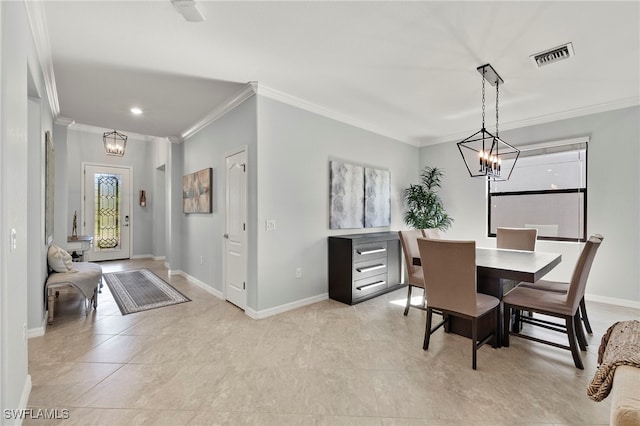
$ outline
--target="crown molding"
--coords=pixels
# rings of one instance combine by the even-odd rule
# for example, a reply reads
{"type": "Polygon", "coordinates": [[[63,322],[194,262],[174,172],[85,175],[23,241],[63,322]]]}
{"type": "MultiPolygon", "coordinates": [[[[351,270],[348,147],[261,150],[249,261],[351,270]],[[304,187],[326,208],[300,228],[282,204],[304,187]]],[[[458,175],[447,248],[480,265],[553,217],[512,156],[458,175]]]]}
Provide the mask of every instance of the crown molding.
{"type": "Polygon", "coordinates": [[[197,133],[208,125],[217,120],[227,113],[234,109],[248,99],[255,96],[257,83],[253,82],[246,83],[242,89],[232,96],[223,104],[213,110],[204,117],[182,132],[178,142],[182,142],[185,141],[197,133]]]}
{"type": "MultiPolygon", "coordinates": [[[[501,131],[510,130],[541,124],[579,117],[636,106],[640,106],[640,96],[634,96],[617,100],[569,110],[557,113],[545,115],[517,121],[500,124],[501,131]]],[[[469,130],[467,131],[427,140],[418,145],[422,147],[432,145],[449,142],[462,140],[476,130],[469,130]]]]}
{"type": "Polygon", "coordinates": [[[44,7],[44,2],[40,1],[24,1],[26,11],[40,67],[42,71],[48,101],[54,120],[58,118],[60,110],[53,67],[51,48],[44,7]]]}
{"type": "Polygon", "coordinates": [[[369,122],[362,121],[338,112],[301,99],[269,87],[261,83],[257,85],[257,94],[313,113],[359,128],[383,136],[405,143],[416,146],[420,146],[418,142],[412,140],[404,135],[398,135],[393,132],[375,125],[369,122]]]}
{"type": "MultiPolygon", "coordinates": [[[[97,134],[102,136],[106,132],[110,132],[114,130],[111,128],[106,128],[90,125],[78,123],[74,122],[68,126],[69,129],[89,133],[97,134]]],[[[146,135],[139,134],[134,132],[120,131],[126,134],[128,138],[137,140],[150,141],[166,140],[168,138],[146,135]]]]}
{"type": "Polygon", "coordinates": [[[54,121],[55,124],[60,125],[67,127],[69,127],[75,123],[76,122],[72,119],[66,117],[60,116],[58,116],[54,121]]]}

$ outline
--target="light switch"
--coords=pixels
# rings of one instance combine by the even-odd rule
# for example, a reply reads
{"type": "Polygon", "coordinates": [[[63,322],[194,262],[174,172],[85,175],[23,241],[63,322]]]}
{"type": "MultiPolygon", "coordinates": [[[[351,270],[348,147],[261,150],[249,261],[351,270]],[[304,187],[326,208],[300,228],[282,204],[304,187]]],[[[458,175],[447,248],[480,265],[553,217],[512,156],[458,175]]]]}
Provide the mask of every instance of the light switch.
{"type": "Polygon", "coordinates": [[[276,221],[272,219],[268,220],[266,220],[265,227],[267,231],[272,231],[276,229],[276,221]]]}

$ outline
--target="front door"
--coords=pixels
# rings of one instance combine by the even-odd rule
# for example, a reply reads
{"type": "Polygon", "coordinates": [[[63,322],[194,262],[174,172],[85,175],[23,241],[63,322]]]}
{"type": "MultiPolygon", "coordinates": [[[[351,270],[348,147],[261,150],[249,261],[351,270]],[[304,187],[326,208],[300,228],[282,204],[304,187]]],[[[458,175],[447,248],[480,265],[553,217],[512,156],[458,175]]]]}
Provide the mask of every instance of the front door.
{"type": "Polygon", "coordinates": [[[246,201],[247,189],[246,166],[247,158],[246,149],[226,156],[226,185],[225,208],[226,217],[224,246],[225,260],[225,296],[228,301],[243,309],[246,309],[246,270],[247,266],[246,233],[246,201]]]}
{"type": "Polygon", "coordinates": [[[122,259],[127,259],[131,258],[130,247],[131,214],[130,209],[131,196],[130,168],[84,164],[84,183],[83,230],[83,235],[93,235],[93,244],[88,253],[88,261],[98,261],[122,259]]]}

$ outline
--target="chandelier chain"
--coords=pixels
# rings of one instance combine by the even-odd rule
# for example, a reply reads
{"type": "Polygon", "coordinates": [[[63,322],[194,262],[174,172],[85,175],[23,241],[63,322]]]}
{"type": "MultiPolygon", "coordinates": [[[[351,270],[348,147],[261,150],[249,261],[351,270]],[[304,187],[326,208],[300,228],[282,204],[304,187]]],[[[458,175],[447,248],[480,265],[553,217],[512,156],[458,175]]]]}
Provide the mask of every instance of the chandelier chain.
{"type": "Polygon", "coordinates": [[[485,80],[484,73],[485,71],[483,69],[482,82],[482,129],[486,128],[485,127],[485,80]]]}
{"type": "Polygon", "coordinates": [[[499,133],[498,125],[499,121],[499,81],[500,80],[496,81],[496,137],[498,137],[499,133]]]}

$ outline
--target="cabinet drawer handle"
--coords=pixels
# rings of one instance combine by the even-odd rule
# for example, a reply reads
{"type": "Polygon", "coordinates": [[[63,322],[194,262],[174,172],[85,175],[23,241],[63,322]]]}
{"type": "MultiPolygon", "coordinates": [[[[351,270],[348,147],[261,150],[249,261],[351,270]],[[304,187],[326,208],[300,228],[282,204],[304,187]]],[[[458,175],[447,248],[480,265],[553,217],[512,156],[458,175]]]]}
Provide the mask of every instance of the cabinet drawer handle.
{"type": "Polygon", "coordinates": [[[367,255],[371,254],[378,253],[386,252],[386,248],[374,248],[376,249],[364,250],[357,250],[357,253],[360,255],[367,255]]]}
{"type": "Polygon", "coordinates": [[[379,281],[365,285],[357,287],[356,289],[360,291],[376,286],[382,285],[386,284],[386,281],[379,281]]]}
{"type": "Polygon", "coordinates": [[[361,273],[368,272],[376,270],[385,268],[387,266],[383,264],[375,264],[377,265],[367,266],[369,267],[357,268],[356,270],[361,273]]]}

